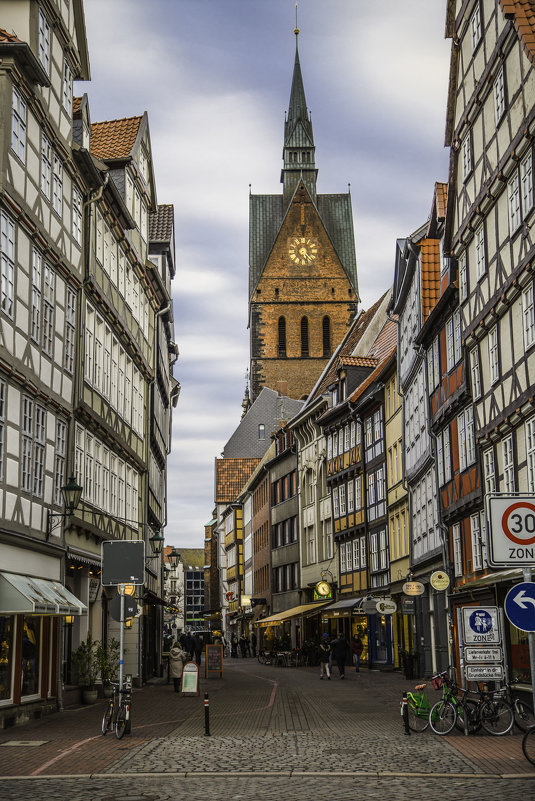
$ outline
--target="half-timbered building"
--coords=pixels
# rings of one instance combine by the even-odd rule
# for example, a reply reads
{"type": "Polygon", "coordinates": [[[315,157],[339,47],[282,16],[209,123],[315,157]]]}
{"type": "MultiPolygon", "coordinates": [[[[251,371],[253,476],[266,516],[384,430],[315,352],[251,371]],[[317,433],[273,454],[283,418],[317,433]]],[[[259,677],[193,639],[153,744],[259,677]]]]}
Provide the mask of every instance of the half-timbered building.
{"type": "Polygon", "coordinates": [[[3,5],[0,35],[0,109],[2,136],[0,140],[0,555],[0,725],[13,725],[62,704],[62,644],[65,616],[76,620],[86,628],[88,599],[78,600],[65,587],[75,589],[65,574],[65,519],[48,513],[64,511],[61,489],[72,469],[72,407],[76,376],[75,350],[81,286],[84,276],[82,228],[82,194],[85,188],[73,152],[72,136],[73,108],[72,81],[90,79],[83,13],[80,4],[19,2],[3,5]]]}
{"type": "MultiPolygon", "coordinates": [[[[450,177],[445,247],[457,264],[461,336],[467,351],[467,368],[473,402],[473,434],[480,449],[484,495],[496,491],[507,493],[535,491],[533,456],[535,357],[535,320],[533,294],[534,247],[532,229],[534,217],[533,158],[535,33],[531,4],[514,0],[480,0],[464,3],[450,1],[447,6],[447,34],[452,40],[452,49],[446,141],[451,147],[450,177]]],[[[500,603],[511,584],[511,574],[481,578],[480,570],[485,568],[485,553],[481,546],[485,516],[475,510],[464,530],[456,532],[455,571],[479,603],[491,598],[500,603]]],[[[514,627],[508,627],[511,660],[514,670],[529,671],[526,637],[514,627]]],[[[462,458],[473,458],[471,451],[462,458]]]]}

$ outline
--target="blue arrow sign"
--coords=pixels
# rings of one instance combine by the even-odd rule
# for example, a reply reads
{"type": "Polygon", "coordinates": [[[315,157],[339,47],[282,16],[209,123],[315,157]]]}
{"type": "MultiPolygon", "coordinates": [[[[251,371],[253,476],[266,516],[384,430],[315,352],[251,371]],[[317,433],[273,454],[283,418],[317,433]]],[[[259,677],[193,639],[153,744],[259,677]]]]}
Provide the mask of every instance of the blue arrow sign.
{"type": "Polygon", "coordinates": [[[507,594],[504,605],[505,613],[511,623],[517,628],[523,631],[530,632],[535,632],[535,582],[524,582],[513,587],[507,594]]]}

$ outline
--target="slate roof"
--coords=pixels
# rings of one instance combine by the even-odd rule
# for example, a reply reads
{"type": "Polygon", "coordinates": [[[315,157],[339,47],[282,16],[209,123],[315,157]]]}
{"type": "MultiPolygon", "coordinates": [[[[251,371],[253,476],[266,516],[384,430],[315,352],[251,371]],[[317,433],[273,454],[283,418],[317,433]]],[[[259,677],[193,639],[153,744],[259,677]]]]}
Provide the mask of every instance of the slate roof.
{"type": "Polygon", "coordinates": [[[275,391],[265,386],[244,416],[223,449],[223,458],[244,457],[256,457],[261,458],[269,447],[271,442],[270,436],[272,432],[278,430],[283,422],[289,421],[303,407],[303,401],[280,395],[275,391]],[[259,425],[264,425],[264,439],[259,439],[259,425]]]}
{"type": "Polygon", "coordinates": [[[173,239],[174,229],[174,206],[171,204],[158,205],[156,212],[149,215],[149,240],[152,242],[168,242],[173,239]]]}
{"type": "Polygon", "coordinates": [[[261,459],[259,458],[216,458],[215,475],[215,503],[224,504],[228,504],[234,502],[240,493],[241,489],[249,478],[261,459]]]}
{"type": "Polygon", "coordinates": [[[196,548],[186,548],[182,549],[178,548],[185,571],[191,568],[199,570],[203,568],[205,561],[205,555],[204,548],[194,549],[196,548]]]}
{"type": "Polygon", "coordinates": [[[91,124],[91,142],[90,151],[92,155],[103,160],[126,158],[130,155],[136,140],[143,116],[134,117],[96,123],[91,124]]]}
{"type": "MultiPolygon", "coordinates": [[[[249,285],[249,298],[251,298],[262,273],[284,219],[283,195],[256,195],[250,194],[250,221],[249,256],[250,262],[249,285]]],[[[351,196],[348,192],[341,194],[318,194],[316,198],[317,210],[355,293],[358,297],[357,267],[355,250],[351,196]]]]}
{"type": "Polygon", "coordinates": [[[500,0],[500,4],[505,15],[512,15],[515,28],[529,60],[535,67],[535,0],[500,0]]]}

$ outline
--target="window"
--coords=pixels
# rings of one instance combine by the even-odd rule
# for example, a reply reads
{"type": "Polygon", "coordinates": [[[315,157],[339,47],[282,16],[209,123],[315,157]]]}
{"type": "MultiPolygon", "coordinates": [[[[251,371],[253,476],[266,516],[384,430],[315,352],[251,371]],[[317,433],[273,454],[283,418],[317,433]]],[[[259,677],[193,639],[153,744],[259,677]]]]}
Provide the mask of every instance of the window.
{"type": "Polygon", "coordinates": [[[353,561],[352,568],[354,570],[359,570],[359,539],[355,538],[351,543],[352,551],[352,563],[353,561]]]}
{"type": "Polygon", "coordinates": [[[54,320],[55,298],[55,273],[45,262],[43,280],[43,318],[42,347],[44,352],[49,356],[53,356],[54,334],[54,320]]]}
{"type": "Polygon", "coordinates": [[[489,361],[491,384],[496,383],[499,379],[499,364],[498,341],[498,335],[497,324],[489,332],[488,339],[489,361]]]}
{"type": "Polygon", "coordinates": [[[309,338],[308,319],[306,316],[301,318],[301,357],[309,357],[309,338]]]}
{"type": "Polygon", "coordinates": [[[346,488],[344,484],[339,487],[339,494],[340,512],[340,516],[346,516],[346,488]]]}
{"type": "Polygon", "coordinates": [[[520,192],[519,179],[518,174],[516,171],[508,184],[508,198],[509,220],[509,231],[512,235],[520,225],[521,221],[520,192]]]}
{"type": "Polygon", "coordinates": [[[503,440],[502,445],[503,467],[504,490],[507,494],[515,491],[514,461],[513,448],[513,440],[512,435],[503,440]]]}
{"type": "Polygon", "coordinates": [[[454,573],[455,576],[462,576],[462,560],[461,539],[460,524],[458,523],[453,525],[452,532],[453,530],[453,551],[454,573]]]}
{"type": "Polygon", "coordinates": [[[470,362],[471,384],[473,399],[476,400],[481,396],[481,384],[480,375],[479,354],[478,345],[470,352],[470,362]]]}
{"type": "Polygon", "coordinates": [[[439,486],[442,486],[451,480],[451,459],[450,436],[449,426],[446,426],[437,436],[437,469],[439,486]]]}
{"type": "Polygon", "coordinates": [[[478,280],[485,274],[486,270],[485,241],[484,227],[482,223],[477,230],[475,236],[476,266],[476,273],[478,280]]]}
{"type": "Polygon", "coordinates": [[[531,494],[535,492],[535,418],[532,418],[525,424],[526,448],[528,478],[528,490],[531,494]]]}
{"type": "Polygon", "coordinates": [[[471,406],[465,409],[457,418],[459,457],[459,468],[461,472],[475,462],[475,438],[473,416],[473,410],[471,406]]]}
{"type": "Polygon", "coordinates": [[[263,424],[259,424],[258,429],[258,436],[259,440],[264,440],[265,438],[265,425],[263,424]]]}
{"type": "Polygon", "coordinates": [[[77,186],[73,184],[72,193],[72,235],[76,243],[81,246],[82,242],[82,206],[83,202],[82,195],[77,186]]]}
{"type": "Polygon", "coordinates": [[[495,121],[497,125],[505,112],[505,91],[504,70],[502,65],[493,83],[493,90],[495,114],[495,121]]]}
{"type": "Polygon", "coordinates": [[[340,514],[339,505],[339,498],[338,487],[333,487],[332,493],[333,511],[333,515],[334,519],[339,518],[340,514]]]}
{"type": "Polygon", "coordinates": [[[39,59],[48,76],[50,73],[50,27],[42,8],[39,11],[39,37],[38,41],[39,55],[39,59]]]}
{"type": "Polygon", "coordinates": [[[34,403],[32,399],[27,396],[23,396],[22,420],[21,477],[21,486],[22,490],[38,497],[43,497],[44,465],[46,439],[46,412],[44,408],[34,403]]]}
{"type": "Polygon", "coordinates": [[[24,162],[25,160],[26,138],[26,105],[17,89],[13,87],[12,104],[12,131],[11,146],[16,155],[24,162]]]}
{"type": "Polygon", "coordinates": [[[329,316],[324,316],[322,323],[323,347],[323,357],[329,357],[331,354],[331,324],[329,316]]]}
{"type": "Polygon", "coordinates": [[[4,444],[5,411],[6,387],[5,382],[0,380],[0,480],[3,480],[3,466],[4,444]]]}
{"type": "Polygon", "coordinates": [[[534,310],[533,289],[533,285],[531,282],[523,292],[522,297],[523,325],[523,330],[524,346],[526,349],[532,346],[535,341],[535,321],[534,310]]]}
{"type": "Polygon", "coordinates": [[[350,450],[350,427],[347,423],[344,429],[344,449],[346,452],[350,450]]]}
{"type": "Polygon", "coordinates": [[[52,147],[47,137],[42,133],[41,148],[41,182],[40,184],[42,193],[50,200],[51,196],[51,178],[52,172],[53,152],[52,147]]]}
{"type": "Polygon", "coordinates": [[[286,358],[286,322],[285,318],[281,316],[278,321],[278,358],[286,358]]]}
{"type": "Polygon", "coordinates": [[[521,194],[522,198],[522,211],[525,217],[533,206],[533,191],[532,168],[532,155],[531,150],[521,162],[520,171],[521,194]]]}
{"type": "Polygon", "coordinates": [[[481,570],[483,566],[482,551],[481,529],[480,524],[480,517],[479,513],[470,516],[471,528],[472,562],[472,567],[474,571],[481,570]]]}
{"type": "Polygon", "coordinates": [[[15,226],[11,219],[3,212],[0,212],[0,307],[2,311],[10,317],[13,317],[14,287],[14,250],[15,226]]]}
{"type": "Polygon", "coordinates": [[[31,315],[31,338],[40,345],[41,338],[41,299],[42,277],[42,257],[39,251],[33,247],[32,256],[32,295],[31,304],[32,308],[31,315]]]}
{"type": "Polygon", "coordinates": [[[348,514],[354,513],[354,484],[353,480],[349,480],[347,487],[347,508],[348,514]]]}
{"type": "Polygon", "coordinates": [[[467,262],[466,251],[463,251],[459,257],[458,264],[459,286],[459,299],[461,303],[467,299],[468,295],[468,279],[467,262]]]}
{"type": "Polygon", "coordinates": [[[471,139],[470,134],[467,134],[462,143],[461,149],[462,167],[462,175],[464,181],[470,174],[472,170],[472,158],[471,139]]]}
{"type": "Polygon", "coordinates": [[[64,63],[62,95],[63,106],[69,116],[72,116],[72,72],[69,65],[65,59],[64,63]]]}
{"type": "Polygon", "coordinates": [[[56,422],[56,440],[54,478],[54,501],[57,506],[62,506],[63,502],[61,490],[65,483],[66,437],[67,427],[65,422],[58,420],[56,422]]]}
{"type": "Polygon", "coordinates": [[[366,566],[366,539],[363,535],[360,539],[360,566],[363,570],[366,566]]]}
{"type": "Polygon", "coordinates": [[[494,456],[494,452],[492,447],[483,453],[483,464],[485,488],[485,492],[488,494],[496,491],[495,467],[494,456]]]}
{"type": "Polygon", "coordinates": [[[481,27],[481,14],[479,2],[476,5],[473,13],[470,20],[470,29],[471,33],[472,49],[475,50],[478,44],[481,39],[482,32],[481,27]]]}
{"type": "Polygon", "coordinates": [[[453,368],[455,364],[454,332],[453,322],[453,318],[451,317],[447,319],[445,328],[446,332],[446,363],[447,371],[450,372],[453,368]]]}
{"type": "Polygon", "coordinates": [[[462,354],[461,327],[461,312],[459,308],[453,315],[453,329],[454,351],[454,363],[457,364],[460,362],[462,354]]]}

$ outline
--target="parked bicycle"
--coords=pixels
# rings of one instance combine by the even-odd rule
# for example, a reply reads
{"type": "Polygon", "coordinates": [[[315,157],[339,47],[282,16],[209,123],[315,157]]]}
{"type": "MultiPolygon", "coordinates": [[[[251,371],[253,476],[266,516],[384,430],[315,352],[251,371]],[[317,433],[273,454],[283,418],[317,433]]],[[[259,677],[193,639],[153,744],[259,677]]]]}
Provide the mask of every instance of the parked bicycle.
{"type": "Polygon", "coordinates": [[[442,689],[442,698],[432,706],[429,712],[429,720],[430,726],[434,733],[441,735],[449,734],[455,726],[464,731],[466,722],[468,733],[476,732],[481,726],[478,711],[478,703],[468,698],[469,690],[465,688],[460,688],[450,676],[449,670],[432,677],[431,681],[435,689],[442,689]]]}
{"type": "Polygon", "coordinates": [[[535,725],[528,728],[523,736],[522,741],[522,750],[526,759],[532,764],[535,765],[535,725]]]}
{"type": "Polygon", "coordinates": [[[108,731],[115,729],[116,738],[121,739],[126,732],[130,730],[130,716],[132,699],[131,684],[131,677],[127,676],[125,680],[123,690],[118,683],[112,683],[113,690],[113,694],[108,703],[102,721],[102,734],[106,735],[108,731]]]}
{"type": "MultiPolygon", "coordinates": [[[[413,691],[406,691],[407,715],[407,723],[410,729],[415,732],[423,732],[429,727],[429,715],[431,708],[431,702],[425,690],[427,684],[423,683],[415,686],[413,691]]],[[[403,713],[403,703],[401,712],[403,713]]]]}
{"type": "Polygon", "coordinates": [[[265,651],[263,649],[259,649],[258,653],[257,658],[260,664],[264,664],[271,665],[273,662],[273,652],[265,651]]]}
{"type": "Polygon", "coordinates": [[[533,707],[527,702],[520,698],[516,690],[515,685],[521,680],[521,676],[514,676],[510,682],[505,682],[505,700],[509,703],[513,710],[515,724],[521,731],[526,732],[530,727],[535,726],[535,716],[533,712],[533,707]]]}

